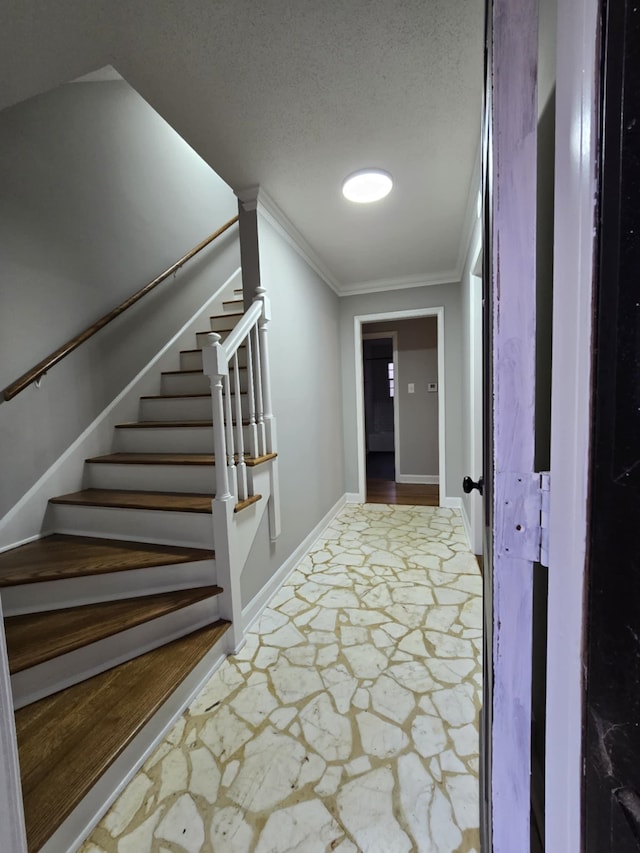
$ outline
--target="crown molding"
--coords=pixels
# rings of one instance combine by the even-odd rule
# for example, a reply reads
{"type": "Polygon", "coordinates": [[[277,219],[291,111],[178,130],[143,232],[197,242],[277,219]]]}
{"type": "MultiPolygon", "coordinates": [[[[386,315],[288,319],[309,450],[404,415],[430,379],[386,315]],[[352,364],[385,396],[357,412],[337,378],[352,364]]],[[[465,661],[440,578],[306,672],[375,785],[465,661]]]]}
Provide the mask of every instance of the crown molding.
{"type": "MultiPolygon", "coordinates": [[[[464,240],[460,243],[466,250],[460,252],[463,267],[432,273],[426,273],[389,279],[381,279],[358,282],[340,283],[329,270],[306,240],[277,204],[261,186],[252,186],[235,192],[239,201],[245,211],[255,210],[274,227],[283,238],[320,277],[334,293],[340,297],[437,285],[458,284],[461,280],[467,248],[473,232],[475,221],[470,214],[470,201],[472,193],[470,191],[465,220],[464,240]],[[467,218],[470,223],[470,229],[467,233],[467,218]]],[[[479,167],[474,170],[473,187],[476,174],[479,175],[479,167]]],[[[477,200],[477,192],[474,196],[474,205],[477,200]]]]}
{"type": "Polygon", "coordinates": [[[391,279],[384,279],[350,283],[342,285],[339,295],[343,297],[378,292],[448,284],[457,284],[461,281],[457,270],[446,271],[391,279]]]}
{"type": "Polygon", "coordinates": [[[298,230],[279,207],[262,187],[253,187],[237,193],[239,199],[245,209],[250,209],[244,206],[253,203],[253,199],[257,199],[257,210],[279,233],[285,240],[320,277],[335,294],[341,295],[342,286],[325,265],[298,230]]]}
{"type": "Polygon", "coordinates": [[[481,213],[478,208],[478,197],[481,190],[481,137],[478,142],[474,165],[470,181],[461,238],[456,266],[458,281],[462,279],[468,255],[471,248],[471,243],[476,225],[481,213]]]}

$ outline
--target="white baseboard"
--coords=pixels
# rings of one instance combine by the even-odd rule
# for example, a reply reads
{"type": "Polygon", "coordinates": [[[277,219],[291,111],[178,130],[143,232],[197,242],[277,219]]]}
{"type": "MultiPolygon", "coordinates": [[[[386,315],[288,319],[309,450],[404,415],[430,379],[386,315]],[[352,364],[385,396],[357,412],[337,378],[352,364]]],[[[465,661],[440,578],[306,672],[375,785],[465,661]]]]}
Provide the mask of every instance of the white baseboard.
{"type": "Polygon", "coordinates": [[[40,533],[38,534],[32,535],[23,539],[0,547],[0,553],[16,548],[20,546],[25,545],[38,540],[44,535],[40,533]]]}
{"type": "Polygon", "coordinates": [[[474,552],[473,544],[471,526],[464,503],[461,499],[460,506],[460,511],[465,530],[468,545],[471,552],[474,552]]]}
{"type": "Polygon", "coordinates": [[[364,503],[363,496],[359,493],[345,493],[345,502],[352,504],[359,504],[364,503]]]}
{"type": "Polygon", "coordinates": [[[73,491],[80,487],[84,462],[86,458],[97,455],[112,446],[114,425],[120,421],[131,419],[131,412],[136,411],[140,394],[152,393],[157,369],[167,369],[175,353],[175,346],[195,330],[201,317],[241,273],[238,268],[143,368],[19,500],[0,521],[0,552],[39,538],[51,531],[41,528],[49,498],[53,495],[73,491]]]}
{"type": "Polygon", "coordinates": [[[443,496],[440,500],[440,507],[445,508],[454,509],[459,511],[462,519],[469,549],[473,552],[471,531],[471,527],[469,519],[461,497],[451,497],[443,496]]]}
{"type": "Polygon", "coordinates": [[[459,497],[454,497],[440,496],[440,507],[445,508],[456,509],[460,509],[462,506],[462,499],[459,497]]]}
{"type": "Polygon", "coordinates": [[[396,482],[402,484],[416,484],[435,485],[439,484],[439,475],[424,475],[402,474],[398,474],[396,477],[396,482]]]}
{"type": "Polygon", "coordinates": [[[242,610],[244,631],[247,631],[260,615],[272,597],[280,588],[312,545],[318,538],[323,531],[344,506],[347,501],[347,496],[343,495],[310,532],[289,557],[255,596],[242,610]]]}

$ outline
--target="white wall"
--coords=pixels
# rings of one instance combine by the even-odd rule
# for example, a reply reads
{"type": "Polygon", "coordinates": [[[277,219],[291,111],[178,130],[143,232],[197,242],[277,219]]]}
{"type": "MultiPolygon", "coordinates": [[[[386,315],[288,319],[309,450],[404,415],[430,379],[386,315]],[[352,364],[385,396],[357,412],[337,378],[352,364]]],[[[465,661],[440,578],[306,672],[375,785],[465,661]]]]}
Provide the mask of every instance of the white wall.
{"type": "Polygon", "coordinates": [[[339,299],[272,225],[261,215],[258,222],[261,278],[271,301],[273,318],[268,327],[274,415],[277,420],[278,450],[282,523],[282,534],[274,545],[269,542],[266,515],[242,576],[242,602],[245,607],[344,493],[339,323],[339,299]]]}
{"type": "MultiPolygon", "coordinates": [[[[0,113],[0,246],[0,389],[146,283],[238,211],[233,192],[125,82],[68,84],[0,113]]],[[[32,387],[0,407],[0,438],[3,449],[3,475],[0,479],[0,520],[17,501],[212,293],[240,263],[236,234],[231,231],[178,274],[52,370],[39,389],[32,387]]]]}
{"type": "MultiPolygon", "coordinates": [[[[482,365],[482,278],[473,274],[481,249],[481,223],[477,218],[467,253],[461,284],[462,293],[463,397],[463,471],[477,481],[483,474],[483,422],[482,399],[483,372],[482,365]]],[[[483,531],[483,503],[478,491],[474,490],[471,494],[463,494],[462,499],[465,512],[470,524],[472,550],[477,554],[482,553],[483,531]]]]}
{"type": "Polygon", "coordinates": [[[340,324],[345,472],[346,491],[353,494],[359,492],[356,413],[356,395],[362,391],[356,387],[354,321],[355,316],[377,315],[389,312],[444,307],[446,396],[445,401],[446,445],[446,483],[441,483],[441,496],[454,497],[461,495],[463,445],[461,424],[462,340],[460,284],[446,284],[344,297],[340,301],[340,324]]]}
{"type": "Polygon", "coordinates": [[[427,392],[427,382],[438,382],[437,333],[437,320],[434,316],[380,323],[363,324],[363,333],[398,331],[398,374],[395,382],[398,411],[399,431],[395,438],[399,448],[399,467],[396,473],[396,480],[401,482],[403,476],[422,476],[437,477],[439,469],[438,450],[438,392],[427,392]],[[414,383],[414,393],[408,393],[408,383],[414,383]]]}

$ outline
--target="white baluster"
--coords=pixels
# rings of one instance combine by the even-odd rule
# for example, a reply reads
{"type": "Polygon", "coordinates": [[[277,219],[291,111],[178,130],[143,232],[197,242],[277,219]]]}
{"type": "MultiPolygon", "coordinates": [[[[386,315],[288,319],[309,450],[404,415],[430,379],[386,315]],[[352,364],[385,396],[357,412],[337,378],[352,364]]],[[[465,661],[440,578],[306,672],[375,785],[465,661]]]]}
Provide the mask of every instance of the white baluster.
{"type": "Polygon", "coordinates": [[[266,452],[266,443],[264,417],[263,400],[261,357],[258,325],[256,325],[252,330],[253,341],[255,386],[256,396],[256,417],[258,437],[258,455],[264,455],[266,452]]]}
{"type": "Polygon", "coordinates": [[[223,377],[228,370],[228,365],[220,344],[221,336],[213,332],[208,334],[206,342],[202,349],[203,355],[203,370],[210,377],[212,401],[212,414],[214,443],[216,483],[216,500],[223,501],[230,497],[228,474],[225,463],[226,455],[226,445],[224,424],[223,377]]]}
{"type": "Polygon", "coordinates": [[[235,461],[234,433],[231,394],[231,385],[228,375],[223,378],[225,421],[226,445],[226,453],[229,488],[236,501],[238,500],[238,492],[237,471],[235,461]]]}
{"type": "Polygon", "coordinates": [[[262,301],[262,314],[258,324],[259,328],[260,354],[261,361],[262,391],[266,447],[266,453],[277,453],[276,428],[272,407],[270,373],[270,364],[268,346],[267,326],[271,318],[270,303],[264,288],[260,287],[256,290],[255,301],[262,301]]]}
{"type": "Polygon", "coordinates": [[[247,336],[246,341],[247,363],[248,389],[248,406],[249,424],[248,428],[249,444],[250,453],[254,458],[259,456],[259,452],[256,419],[255,386],[255,382],[253,358],[253,349],[251,335],[251,331],[247,336]]]}
{"type": "Polygon", "coordinates": [[[236,465],[238,488],[238,497],[239,501],[243,501],[248,497],[247,476],[244,447],[243,420],[241,387],[237,351],[233,357],[234,386],[235,400],[235,407],[236,429],[235,429],[237,452],[237,461],[236,465]]]}

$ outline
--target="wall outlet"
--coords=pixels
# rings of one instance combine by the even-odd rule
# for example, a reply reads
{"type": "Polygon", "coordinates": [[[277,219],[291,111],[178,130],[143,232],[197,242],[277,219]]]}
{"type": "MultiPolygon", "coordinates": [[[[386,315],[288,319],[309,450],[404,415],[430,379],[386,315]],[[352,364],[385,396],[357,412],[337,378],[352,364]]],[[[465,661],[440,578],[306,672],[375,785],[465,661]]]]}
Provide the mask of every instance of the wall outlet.
{"type": "Polygon", "coordinates": [[[427,391],[430,392],[437,392],[438,388],[437,382],[429,382],[427,385],[427,391]]]}
{"type": "Polygon", "coordinates": [[[408,383],[408,392],[409,394],[413,394],[415,391],[415,384],[413,383],[408,383]]]}

